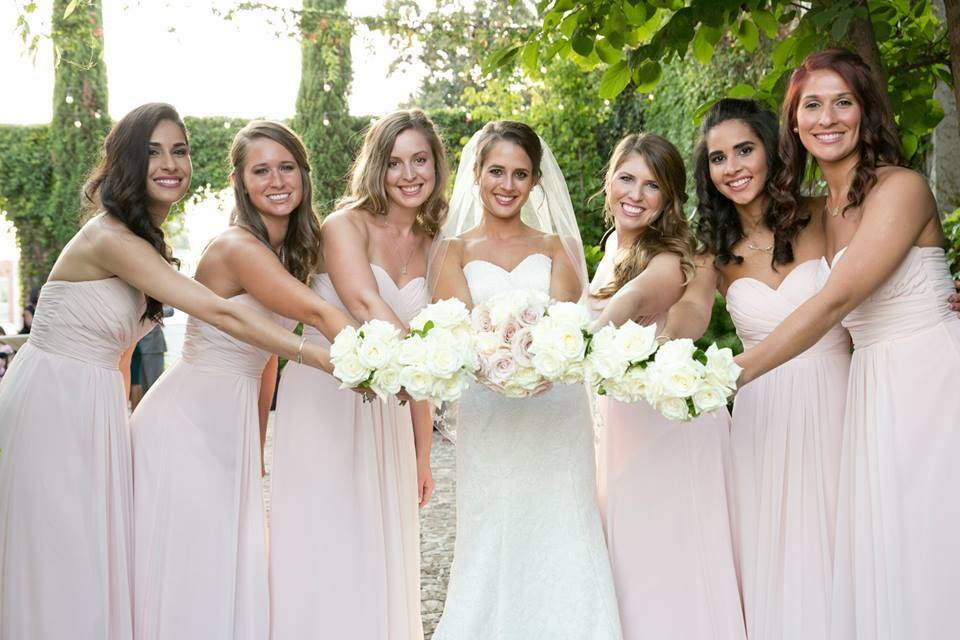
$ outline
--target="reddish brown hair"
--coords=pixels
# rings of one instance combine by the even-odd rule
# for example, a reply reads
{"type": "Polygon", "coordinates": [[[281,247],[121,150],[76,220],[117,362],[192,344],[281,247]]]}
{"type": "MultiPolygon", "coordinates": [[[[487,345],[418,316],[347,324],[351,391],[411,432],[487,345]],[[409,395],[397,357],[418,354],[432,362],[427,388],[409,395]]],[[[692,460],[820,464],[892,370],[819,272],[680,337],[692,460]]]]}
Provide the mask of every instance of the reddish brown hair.
{"type": "Polygon", "coordinates": [[[899,141],[894,122],[877,82],[869,68],[858,55],[842,48],[832,48],[811,54],[792,73],[782,106],[779,142],[779,151],[784,166],[775,178],[773,194],[782,211],[778,228],[774,230],[785,237],[795,237],[796,233],[807,221],[809,215],[802,212],[798,202],[801,185],[813,160],[795,132],[796,116],[803,87],[812,71],[827,70],[836,73],[844,80],[860,107],[861,119],[857,152],[859,159],[843,211],[859,206],[876,182],[876,170],[879,165],[903,165],[899,141]]]}

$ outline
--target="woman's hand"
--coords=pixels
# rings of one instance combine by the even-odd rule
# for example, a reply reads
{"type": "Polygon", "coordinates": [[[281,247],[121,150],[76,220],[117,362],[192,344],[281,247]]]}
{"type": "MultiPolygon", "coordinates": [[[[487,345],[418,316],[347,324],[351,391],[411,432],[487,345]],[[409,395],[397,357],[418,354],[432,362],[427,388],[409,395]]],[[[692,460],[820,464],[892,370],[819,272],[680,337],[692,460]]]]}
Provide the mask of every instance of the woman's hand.
{"type": "Polygon", "coordinates": [[[424,458],[418,455],[417,460],[417,480],[419,508],[423,508],[429,501],[434,493],[435,485],[430,464],[429,457],[424,458]]]}

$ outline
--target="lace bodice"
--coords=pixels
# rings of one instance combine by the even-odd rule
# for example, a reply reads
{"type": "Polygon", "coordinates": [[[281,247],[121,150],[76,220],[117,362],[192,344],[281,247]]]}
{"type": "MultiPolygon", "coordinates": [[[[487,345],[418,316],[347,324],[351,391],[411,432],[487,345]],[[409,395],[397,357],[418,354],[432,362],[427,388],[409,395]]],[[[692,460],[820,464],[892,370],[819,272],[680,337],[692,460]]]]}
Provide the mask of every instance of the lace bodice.
{"type": "Polygon", "coordinates": [[[483,260],[472,260],[463,265],[463,271],[469,287],[472,301],[476,305],[481,304],[496,294],[510,289],[532,289],[549,292],[552,266],[552,259],[545,254],[534,253],[527,256],[511,270],[507,270],[493,263],[483,260]]]}

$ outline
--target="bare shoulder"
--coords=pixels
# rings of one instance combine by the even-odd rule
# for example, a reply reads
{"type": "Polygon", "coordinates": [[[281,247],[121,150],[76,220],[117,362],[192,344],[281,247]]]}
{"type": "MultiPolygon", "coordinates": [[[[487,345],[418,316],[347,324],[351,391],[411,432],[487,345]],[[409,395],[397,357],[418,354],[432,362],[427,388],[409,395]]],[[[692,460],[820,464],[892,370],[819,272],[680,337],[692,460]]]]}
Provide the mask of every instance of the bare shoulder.
{"type": "Polygon", "coordinates": [[[366,219],[370,214],[365,210],[354,208],[344,208],[333,212],[324,218],[321,228],[321,235],[333,234],[338,237],[343,234],[359,234],[365,238],[367,234],[366,223],[366,219]]]}
{"type": "Polygon", "coordinates": [[[680,269],[682,263],[681,256],[671,251],[663,251],[654,256],[649,262],[647,268],[654,267],[658,269],[665,269],[673,267],[680,269]]]}
{"type": "Polygon", "coordinates": [[[910,205],[903,208],[902,214],[920,216],[927,218],[936,211],[936,204],[926,178],[921,174],[911,169],[897,166],[884,166],[877,169],[877,183],[866,196],[863,207],[865,215],[869,213],[873,204],[892,203],[910,205]]]}

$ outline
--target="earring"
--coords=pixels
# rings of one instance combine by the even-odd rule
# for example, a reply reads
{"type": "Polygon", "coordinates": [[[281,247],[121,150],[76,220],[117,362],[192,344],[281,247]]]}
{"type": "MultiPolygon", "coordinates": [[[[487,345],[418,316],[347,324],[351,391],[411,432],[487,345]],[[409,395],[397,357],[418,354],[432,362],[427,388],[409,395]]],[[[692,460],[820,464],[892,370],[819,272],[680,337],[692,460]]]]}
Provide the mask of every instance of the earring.
{"type": "Polygon", "coordinates": [[[798,127],[793,127],[793,129],[792,129],[794,133],[798,133],[799,132],[798,127]]]}

